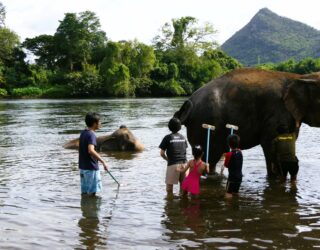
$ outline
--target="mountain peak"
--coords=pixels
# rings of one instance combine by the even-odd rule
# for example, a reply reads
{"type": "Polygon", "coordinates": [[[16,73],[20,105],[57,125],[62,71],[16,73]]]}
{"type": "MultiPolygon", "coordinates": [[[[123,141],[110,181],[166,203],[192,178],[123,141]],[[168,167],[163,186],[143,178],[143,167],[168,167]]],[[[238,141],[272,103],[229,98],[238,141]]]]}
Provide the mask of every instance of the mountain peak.
{"type": "Polygon", "coordinates": [[[248,24],[236,33],[222,45],[222,48],[226,53],[235,58],[245,65],[253,65],[261,63],[266,63],[270,62],[275,63],[287,60],[291,58],[299,60],[306,57],[314,57],[320,55],[320,31],[317,30],[305,24],[278,15],[267,8],[263,8],[258,11],[248,24]]]}
{"type": "Polygon", "coordinates": [[[257,13],[256,15],[262,15],[260,14],[267,15],[273,14],[272,15],[276,14],[269,9],[265,7],[265,8],[260,9],[257,13]]]}
{"type": "Polygon", "coordinates": [[[260,9],[257,13],[256,15],[263,14],[273,14],[273,15],[277,13],[272,12],[272,11],[265,7],[265,8],[260,9]]]}

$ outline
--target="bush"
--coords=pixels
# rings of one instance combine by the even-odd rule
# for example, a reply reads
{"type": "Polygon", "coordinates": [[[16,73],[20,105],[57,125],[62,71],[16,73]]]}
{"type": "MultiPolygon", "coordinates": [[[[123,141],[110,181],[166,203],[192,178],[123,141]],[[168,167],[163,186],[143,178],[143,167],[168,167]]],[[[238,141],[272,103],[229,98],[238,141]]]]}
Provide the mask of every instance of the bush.
{"type": "Polygon", "coordinates": [[[151,88],[154,83],[150,78],[144,77],[146,78],[131,78],[130,81],[133,86],[134,86],[135,90],[135,95],[138,97],[147,97],[152,95],[151,88]]]}
{"type": "Polygon", "coordinates": [[[8,96],[8,92],[4,89],[0,89],[0,98],[3,98],[8,96]]]}
{"type": "Polygon", "coordinates": [[[17,98],[32,97],[40,97],[42,94],[42,90],[40,88],[34,87],[26,87],[24,88],[16,88],[12,90],[12,96],[17,98]]]}
{"type": "MultiPolygon", "coordinates": [[[[31,72],[33,81],[33,85],[38,86],[46,86],[49,84],[49,80],[52,76],[52,71],[46,70],[40,67],[33,65],[29,68],[31,68],[31,72]]],[[[31,85],[30,83],[29,85],[31,85]]]]}
{"type": "Polygon", "coordinates": [[[129,68],[125,65],[121,63],[116,63],[118,64],[113,64],[111,68],[107,68],[106,63],[103,68],[102,66],[100,69],[100,73],[102,74],[103,84],[103,92],[110,96],[125,97],[134,96],[135,92],[135,87],[130,81],[130,73],[129,68]]]}
{"type": "Polygon", "coordinates": [[[50,87],[43,91],[42,97],[47,98],[67,98],[71,96],[72,89],[68,86],[64,85],[60,85],[58,86],[54,86],[50,87]]]}
{"type": "Polygon", "coordinates": [[[101,95],[101,79],[97,72],[94,70],[85,70],[87,71],[79,72],[74,72],[70,73],[65,76],[65,82],[68,86],[70,90],[70,96],[79,97],[86,97],[97,96],[101,95]]]}
{"type": "Polygon", "coordinates": [[[155,96],[163,97],[164,96],[181,96],[186,95],[186,92],[185,91],[176,80],[172,79],[169,80],[164,82],[157,82],[153,85],[152,86],[152,95],[155,96]]]}
{"type": "Polygon", "coordinates": [[[186,94],[187,95],[191,95],[194,91],[194,87],[192,83],[185,81],[181,80],[183,81],[179,81],[180,83],[180,85],[184,90],[186,94]]]}

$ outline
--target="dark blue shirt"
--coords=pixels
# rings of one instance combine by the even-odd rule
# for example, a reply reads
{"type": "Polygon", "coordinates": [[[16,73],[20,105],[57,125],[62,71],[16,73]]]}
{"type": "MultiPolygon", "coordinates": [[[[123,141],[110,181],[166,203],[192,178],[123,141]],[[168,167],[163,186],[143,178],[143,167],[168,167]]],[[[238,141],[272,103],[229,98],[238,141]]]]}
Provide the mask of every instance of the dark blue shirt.
{"type": "Polygon", "coordinates": [[[80,135],[79,146],[79,168],[85,170],[99,170],[98,161],[88,153],[88,145],[91,144],[95,146],[95,149],[97,144],[96,142],[96,138],[95,133],[87,129],[83,130],[80,135]]]}

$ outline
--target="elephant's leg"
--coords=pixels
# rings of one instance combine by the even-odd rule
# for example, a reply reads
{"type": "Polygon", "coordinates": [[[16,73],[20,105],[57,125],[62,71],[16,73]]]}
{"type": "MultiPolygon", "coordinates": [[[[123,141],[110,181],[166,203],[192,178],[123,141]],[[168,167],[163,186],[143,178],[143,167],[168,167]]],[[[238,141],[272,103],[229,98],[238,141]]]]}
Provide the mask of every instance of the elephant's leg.
{"type": "Polygon", "coordinates": [[[223,150],[215,148],[211,154],[210,155],[209,161],[210,167],[210,174],[215,174],[213,173],[217,172],[216,165],[219,161],[221,158],[223,154],[223,150]]]}
{"type": "Polygon", "coordinates": [[[263,149],[264,154],[266,162],[267,174],[269,178],[274,178],[277,176],[273,173],[272,168],[272,163],[271,146],[271,142],[269,142],[261,145],[263,149]]]}

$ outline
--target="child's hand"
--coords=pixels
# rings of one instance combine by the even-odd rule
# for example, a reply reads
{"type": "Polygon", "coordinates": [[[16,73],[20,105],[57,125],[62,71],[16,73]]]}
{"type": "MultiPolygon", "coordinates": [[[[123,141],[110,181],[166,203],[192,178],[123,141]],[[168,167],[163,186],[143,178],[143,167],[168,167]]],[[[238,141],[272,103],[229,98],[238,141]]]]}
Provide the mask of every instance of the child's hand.
{"type": "Polygon", "coordinates": [[[179,165],[176,169],[177,172],[184,172],[184,166],[183,165],[179,165]]]}
{"type": "Polygon", "coordinates": [[[104,168],[105,171],[108,171],[108,167],[105,161],[103,161],[102,164],[104,168]]]}
{"type": "Polygon", "coordinates": [[[223,164],[222,166],[221,164],[220,175],[223,175],[224,169],[225,168],[223,164]]]}

